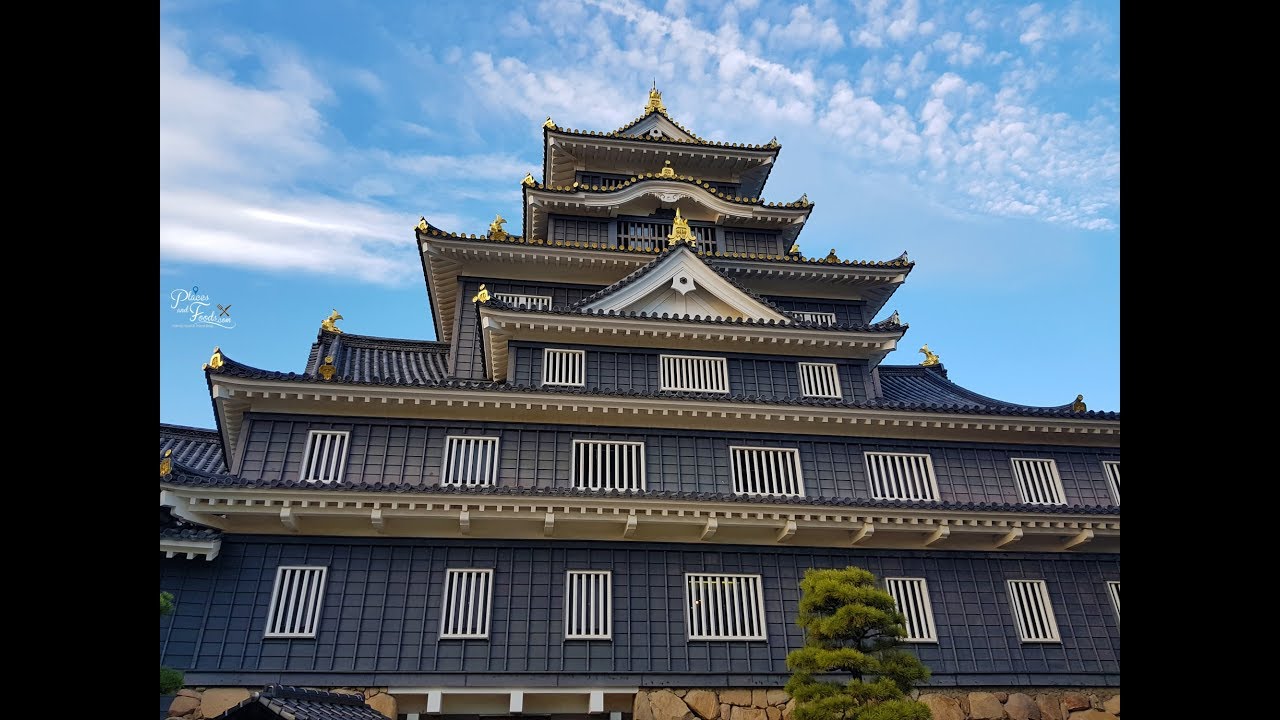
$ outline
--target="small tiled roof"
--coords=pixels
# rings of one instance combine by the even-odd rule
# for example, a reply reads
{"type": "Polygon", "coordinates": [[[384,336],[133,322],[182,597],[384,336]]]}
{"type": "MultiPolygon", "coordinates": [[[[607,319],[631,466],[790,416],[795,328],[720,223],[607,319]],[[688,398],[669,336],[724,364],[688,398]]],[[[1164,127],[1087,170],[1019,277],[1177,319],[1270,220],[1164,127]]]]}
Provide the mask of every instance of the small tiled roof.
{"type": "Polygon", "coordinates": [[[775,141],[763,144],[736,143],[712,141],[705,140],[686,128],[664,111],[652,109],[614,131],[591,131],[557,127],[553,128],[546,128],[544,132],[551,132],[584,137],[596,137],[643,142],[653,142],[753,150],[778,151],[781,146],[775,141]],[[676,138],[627,135],[625,131],[635,126],[650,115],[655,113],[660,115],[684,132],[695,139],[691,141],[676,138]]]}
{"type": "Polygon", "coordinates": [[[545,186],[537,182],[526,186],[547,192],[572,193],[582,192],[596,194],[607,194],[619,192],[634,184],[658,181],[674,181],[694,185],[725,201],[741,204],[765,207],[799,209],[811,209],[815,204],[805,198],[791,202],[768,202],[756,197],[744,197],[725,193],[717,189],[713,184],[694,177],[681,175],[663,176],[657,173],[644,173],[632,177],[614,186],[604,187],[593,185],[584,185],[577,182],[566,186],[545,186]]]}
{"type": "Polygon", "coordinates": [[[160,538],[195,541],[210,541],[220,539],[221,531],[191,522],[175,516],[169,507],[160,505],[160,538]]]}
{"type": "Polygon", "coordinates": [[[214,472],[224,472],[226,468],[223,458],[220,436],[216,430],[160,423],[160,455],[163,456],[166,450],[172,450],[172,458],[176,463],[198,470],[214,472]]]}
{"type": "Polygon", "coordinates": [[[332,357],[336,370],[335,379],[358,383],[391,380],[408,384],[423,384],[443,380],[449,376],[449,344],[435,341],[399,339],[326,332],[321,329],[312,348],[305,374],[315,376],[324,357],[332,357]]]}
{"type": "Polygon", "coordinates": [[[287,720],[389,720],[386,716],[367,705],[362,694],[345,694],[280,685],[270,685],[216,717],[212,720],[257,720],[261,718],[283,718],[287,720]]]}
{"type": "MultiPolygon", "coordinates": [[[[562,487],[450,486],[397,483],[358,484],[344,483],[316,483],[282,478],[250,480],[231,475],[217,475],[174,472],[171,483],[199,487],[274,489],[301,489],[331,491],[385,492],[488,496],[509,496],[553,498],[601,498],[602,492],[562,487]]],[[[924,509],[935,510],[1024,512],[1066,514],[1119,514],[1119,508],[1110,506],[1076,506],[987,503],[927,502],[850,498],[751,496],[749,502],[766,504],[874,508],[924,509]]],[[[687,492],[646,490],[610,492],[607,497],[654,500],[743,503],[743,496],[727,493],[693,493],[687,492]]]]}
{"type": "Polygon", "coordinates": [[[983,410],[1022,410],[1046,413],[1061,413],[1085,417],[1101,415],[1118,417],[1118,413],[1071,413],[1071,402],[1058,406],[1032,406],[997,400],[969,390],[950,381],[945,367],[940,364],[932,366],[909,365],[905,366],[881,365],[877,368],[879,375],[885,404],[890,405],[894,403],[911,404],[923,403],[983,410]]]}

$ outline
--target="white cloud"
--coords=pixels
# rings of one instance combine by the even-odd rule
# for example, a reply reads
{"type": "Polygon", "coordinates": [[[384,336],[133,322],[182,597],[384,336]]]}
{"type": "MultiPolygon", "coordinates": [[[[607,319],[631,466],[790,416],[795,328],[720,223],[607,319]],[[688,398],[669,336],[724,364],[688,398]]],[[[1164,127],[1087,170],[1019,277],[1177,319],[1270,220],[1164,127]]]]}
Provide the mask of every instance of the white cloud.
{"type": "Polygon", "coordinates": [[[781,47],[804,48],[817,48],[821,50],[833,50],[843,46],[842,34],[834,18],[818,19],[808,5],[799,5],[792,9],[789,22],[785,25],[773,26],[769,33],[770,42],[781,47]]]}

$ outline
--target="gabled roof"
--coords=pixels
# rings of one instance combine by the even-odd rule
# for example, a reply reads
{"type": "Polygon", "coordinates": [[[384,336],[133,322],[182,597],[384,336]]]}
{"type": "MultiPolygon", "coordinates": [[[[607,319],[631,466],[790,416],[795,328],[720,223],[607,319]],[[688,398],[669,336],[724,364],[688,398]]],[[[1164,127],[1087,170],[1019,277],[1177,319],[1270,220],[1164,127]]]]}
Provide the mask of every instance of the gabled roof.
{"type": "Polygon", "coordinates": [[[389,720],[386,716],[367,705],[363,695],[330,692],[280,685],[270,685],[211,720],[256,720],[280,718],[287,720],[389,720]]]}
{"type": "Polygon", "coordinates": [[[310,353],[304,374],[316,376],[326,357],[331,357],[337,378],[354,382],[380,382],[386,380],[417,382],[439,381],[449,376],[449,343],[434,341],[387,338],[346,333],[333,333],[320,330],[310,353]]]}
{"type": "Polygon", "coordinates": [[[226,467],[223,457],[220,437],[216,430],[160,423],[160,453],[162,457],[167,450],[172,450],[172,457],[174,462],[193,469],[210,472],[226,472],[226,467]]]}
{"type": "Polygon", "coordinates": [[[709,194],[727,202],[744,205],[774,208],[809,209],[815,205],[805,197],[789,202],[767,202],[758,197],[746,197],[724,193],[715,184],[693,176],[676,174],[666,175],[659,173],[644,173],[640,175],[635,175],[615,185],[607,187],[583,185],[577,182],[564,186],[550,186],[535,182],[525,183],[525,187],[546,192],[565,193],[588,193],[602,195],[622,193],[633,185],[655,182],[676,182],[688,184],[706,190],[709,194]]]}
{"type": "MultiPolygon", "coordinates": [[[[1015,411],[1031,411],[1035,414],[1071,413],[1071,402],[1058,406],[1031,406],[994,399],[969,390],[950,381],[944,366],[940,364],[932,366],[909,365],[905,366],[881,365],[877,368],[883,395],[883,404],[890,406],[896,403],[913,405],[926,404],[940,406],[986,410],[1015,411]]],[[[1119,417],[1117,413],[1103,412],[1095,415],[1119,417]]],[[[1084,417],[1096,414],[1093,412],[1075,414],[1084,417]]]]}

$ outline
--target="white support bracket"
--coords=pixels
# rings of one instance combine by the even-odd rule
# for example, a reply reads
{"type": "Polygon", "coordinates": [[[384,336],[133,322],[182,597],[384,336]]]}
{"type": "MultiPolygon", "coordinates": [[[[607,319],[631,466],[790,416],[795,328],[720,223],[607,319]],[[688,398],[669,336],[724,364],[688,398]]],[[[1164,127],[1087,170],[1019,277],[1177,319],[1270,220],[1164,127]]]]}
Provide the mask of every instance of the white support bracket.
{"type": "Polygon", "coordinates": [[[634,536],[638,526],[638,517],[633,513],[628,516],[625,528],[624,527],[623,538],[629,538],[634,536]]]}
{"type": "Polygon", "coordinates": [[[781,543],[787,541],[795,535],[797,528],[797,523],[793,520],[788,520],[778,532],[776,538],[777,542],[781,543]]]}
{"type": "Polygon", "coordinates": [[[469,535],[471,531],[471,527],[469,511],[465,509],[460,511],[459,518],[459,526],[461,534],[465,535],[469,535]]]}
{"type": "Polygon", "coordinates": [[[543,532],[545,537],[551,537],[554,535],[555,525],[555,515],[552,511],[545,514],[543,532]]]}
{"type": "Polygon", "coordinates": [[[524,695],[523,691],[514,690],[510,692],[509,709],[509,713],[513,715],[521,714],[523,710],[523,705],[524,695]]]}
{"type": "Polygon", "coordinates": [[[441,714],[442,698],[442,692],[438,690],[434,690],[427,693],[427,714],[441,714]]]}
{"type": "Polygon", "coordinates": [[[874,524],[866,520],[860,529],[851,533],[851,537],[850,544],[855,546],[860,544],[871,538],[875,531],[874,524]]]}
{"type": "Polygon", "coordinates": [[[946,525],[943,525],[939,527],[926,538],[924,542],[924,547],[928,547],[949,537],[950,533],[950,527],[946,525]]]}
{"type": "Polygon", "coordinates": [[[299,532],[298,523],[298,518],[292,512],[292,507],[283,507],[280,511],[280,521],[284,527],[293,533],[299,532]]]}
{"type": "Polygon", "coordinates": [[[593,690],[589,694],[589,703],[588,714],[598,714],[604,712],[604,695],[603,691],[593,690]]]}
{"type": "Polygon", "coordinates": [[[385,521],[380,508],[371,509],[370,520],[371,524],[375,532],[381,534],[385,531],[385,521]]]}
{"type": "Polygon", "coordinates": [[[1091,529],[1084,529],[1068,540],[1063,546],[1062,550],[1068,550],[1087,543],[1094,539],[1094,531],[1091,529]]]}
{"type": "Polygon", "coordinates": [[[1022,528],[1018,527],[1014,527],[996,541],[994,547],[998,549],[1017,542],[1023,538],[1024,532],[1022,528]]]}
{"type": "Polygon", "coordinates": [[[718,530],[718,520],[714,517],[708,518],[704,527],[701,533],[701,540],[706,541],[712,538],[718,530]]]}

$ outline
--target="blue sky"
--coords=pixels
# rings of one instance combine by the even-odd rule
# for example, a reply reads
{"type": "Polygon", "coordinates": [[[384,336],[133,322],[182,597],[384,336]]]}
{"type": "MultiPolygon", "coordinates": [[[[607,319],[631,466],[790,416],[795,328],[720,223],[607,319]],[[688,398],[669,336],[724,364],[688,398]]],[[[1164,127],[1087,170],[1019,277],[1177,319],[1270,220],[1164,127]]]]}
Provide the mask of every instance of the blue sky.
{"type": "Polygon", "coordinates": [[[917,267],[881,315],[897,310],[912,327],[888,363],[918,363],[923,342],[940,355],[953,380],[984,394],[1027,404],[1060,405],[1083,393],[1091,409],[1119,410],[1119,3],[866,2],[845,0],[799,4],[738,0],[470,2],[200,2],[162,2],[160,20],[160,420],[212,427],[212,410],[201,368],[216,344],[238,361],[269,369],[300,372],[321,320],[336,307],[348,332],[391,337],[435,337],[412,228],[421,214],[448,231],[483,233],[496,212],[511,220],[506,230],[520,234],[520,180],[527,171],[541,177],[541,123],[548,114],[562,127],[613,130],[638,116],[655,77],[672,117],[708,140],[763,143],[776,135],[783,148],[763,197],[788,202],[806,193],[816,207],[799,240],[805,254],[888,260],[908,250],[917,267]],[[174,291],[195,289],[222,325],[190,323],[173,308],[174,291]]]}

